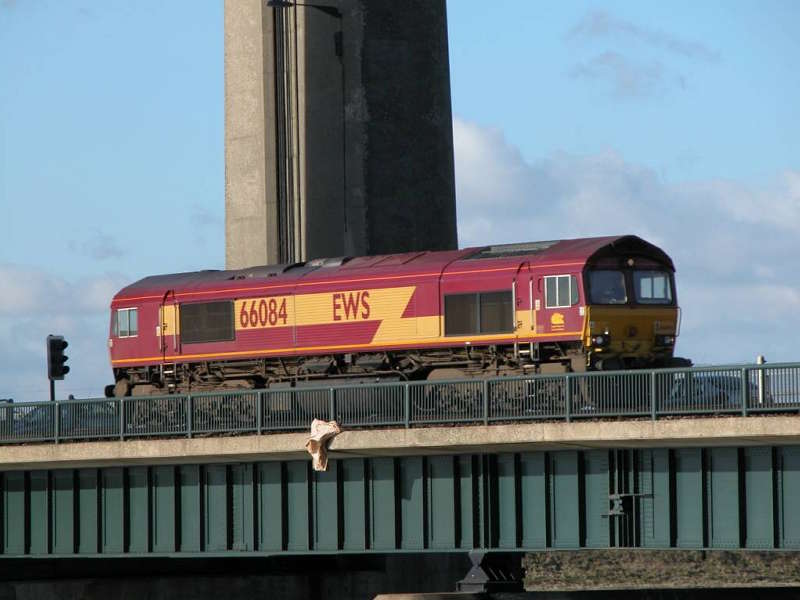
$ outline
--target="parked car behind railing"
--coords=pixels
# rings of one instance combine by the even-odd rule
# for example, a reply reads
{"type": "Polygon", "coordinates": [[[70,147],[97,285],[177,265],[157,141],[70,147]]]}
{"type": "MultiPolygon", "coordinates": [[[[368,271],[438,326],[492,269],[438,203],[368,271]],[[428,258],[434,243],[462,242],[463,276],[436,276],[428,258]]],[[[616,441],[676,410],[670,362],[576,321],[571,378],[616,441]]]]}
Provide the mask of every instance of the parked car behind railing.
{"type": "MultiPolygon", "coordinates": [[[[671,389],[668,397],[661,401],[661,412],[685,412],[713,410],[723,412],[741,411],[743,402],[742,385],[743,381],[742,376],[716,373],[693,374],[677,373],[673,379],[671,389]]],[[[759,387],[757,383],[748,382],[746,399],[748,406],[752,404],[753,399],[759,399],[759,387]]],[[[767,386],[764,392],[765,403],[772,403],[772,398],[767,386]]]]}

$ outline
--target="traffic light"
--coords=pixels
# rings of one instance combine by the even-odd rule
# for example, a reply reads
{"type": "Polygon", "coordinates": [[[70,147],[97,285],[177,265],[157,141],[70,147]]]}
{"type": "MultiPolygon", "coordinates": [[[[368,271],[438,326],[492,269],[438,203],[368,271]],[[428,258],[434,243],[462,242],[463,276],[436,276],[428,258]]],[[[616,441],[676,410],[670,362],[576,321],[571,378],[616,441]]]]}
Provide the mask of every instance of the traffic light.
{"type": "Polygon", "coordinates": [[[70,368],[65,364],[69,357],[64,354],[64,350],[68,347],[68,342],[61,336],[47,335],[47,361],[48,377],[51,381],[56,380],[63,380],[65,375],[69,372],[70,368]]]}

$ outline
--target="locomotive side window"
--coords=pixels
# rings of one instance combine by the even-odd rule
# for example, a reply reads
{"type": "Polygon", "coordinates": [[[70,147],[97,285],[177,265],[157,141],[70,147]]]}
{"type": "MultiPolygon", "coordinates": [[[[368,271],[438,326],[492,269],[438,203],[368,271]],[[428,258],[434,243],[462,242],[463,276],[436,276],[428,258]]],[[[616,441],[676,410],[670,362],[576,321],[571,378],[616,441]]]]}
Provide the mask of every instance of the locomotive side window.
{"type": "Polygon", "coordinates": [[[670,277],[668,273],[663,271],[649,270],[637,270],[633,272],[634,288],[637,302],[643,304],[672,304],[672,293],[670,277]]]}
{"type": "Polygon", "coordinates": [[[129,336],[133,337],[138,335],[138,309],[131,309],[128,311],[129,321],[129,336]]]}
{"type": "Polygon", "coordinates": [[[449,295],[445,296],[445,335],[459,335],[513,332],[513,316],[512,295],[511,291],[497,291],[480,293],[449,295]]]}
{"type": "Polygon", "coordinates": [[[138,308],[129,308],[127,309],[119,309],[114,313],[113,331],[113,335],[120,338],[131,337],[136,337],[138,334],[138,308]]]}
{"type": "Polygon", "coordinates": [[[445,335],[459,335],[475,333],[479,331],[478,312],[478,294],[461,294],[455,295],[445,296],[445,335]]]}
{"type": "Polygon", "coordinates": [[[566,308],[578,303],[578,291],[577,278],[573,275],[561,275],[557,276],[545,276],[545,308],[566,308]]]}
{"type": "Polygon", "coordinates": [[[513,317],[512,296],[511,292],[499,291],[479,294],[480,315],[479,332],[484,334],[509,332],[513,331],[513,317]]]}
{"type": "Polygon", "coordinates": [[[224,341],[232,341],[234,337],[234,310],[232,301],[220,301],[216,302],[181,304],[180,309],[180,334],[182,343],[200,343],[224,341]]]}

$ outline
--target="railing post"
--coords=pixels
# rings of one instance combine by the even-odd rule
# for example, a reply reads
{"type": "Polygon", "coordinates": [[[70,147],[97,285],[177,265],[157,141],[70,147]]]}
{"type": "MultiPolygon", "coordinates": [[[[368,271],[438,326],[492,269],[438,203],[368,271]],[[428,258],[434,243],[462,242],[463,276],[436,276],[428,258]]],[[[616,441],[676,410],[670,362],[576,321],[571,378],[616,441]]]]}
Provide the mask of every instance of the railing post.
{"type": "Polygon", "coordinates": [[[125,410],[124,397],[119,397],[119,437],[120,441],[124,441],[125,425],[125,410]]]}
{"type": "Polygon", "coordinates": [[[488,425],[489,421],[489,380],[484,379],[482,388],[483,402],[483,419],[484,425],[488,425]]]}
{"type": "Polygon", "coordinates": [[[410,428],[410,384],[405,382],[404,389],[404,422],[405,428],[410,428]]]}
{"type": "Polygon", "coordinates": [[[192,417],[193,407],[192,394],[187,394],[186,398],[187,408],[186,412],[187,418],[187,437],[190,438],[192,437],[192,427],[193,421],[192,417]]]}
{"type": "Polygon", "coordinates": [[[657,393],[656,376],[656,372],[653,370],[651,370],[650,375],[650,394],[651,416],[652,420],[656,420],[657,414],[657,401],[656,397],[657,393]]]}
{"type": "Polygon", "coordinates": [[[336,390],[332,385],[329,389],[329,421],[336,421],[336,390]]]}
{"type": "Polygon", "coordinates": [[[747,410],[749,391],[748,368],[741,368],[741,392],[742,412],[742,416],[747,417],[747,410]]]}
{"type": "Polygon", "coordinates": [[[257,433],[260,435],[262,431],[263,407],[263,391],[257,391],[257,433]]]}
{"type": "Polygon", "coordinates": [[[571,402],[572,396],[571,383],[571,379],[569,375],[565,375],[565,421],[570,423],[571,419],[571,402]]]}

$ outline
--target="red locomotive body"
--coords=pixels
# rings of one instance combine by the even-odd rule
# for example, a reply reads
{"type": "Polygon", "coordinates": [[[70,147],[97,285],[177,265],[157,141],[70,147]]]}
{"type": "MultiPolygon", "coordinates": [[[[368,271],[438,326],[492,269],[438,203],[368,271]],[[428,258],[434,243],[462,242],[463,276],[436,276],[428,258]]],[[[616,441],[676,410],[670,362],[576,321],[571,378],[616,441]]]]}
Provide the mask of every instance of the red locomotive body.
{"type": "Polygon", "coordinates": [[[230,271],[209,271],[148,277],[123,289],[113,298],[109,346],[116,384],[109,392],[118,395],[269,385],[325,378],[393,377],[414,379],[523,373],[556,367],[576,370],[666,364],[671,360],[679,320],[672,260],[658,248],[633,235],[500,245],[451,251],[316,260],[298,264],[269,266],[230,271]]]}

